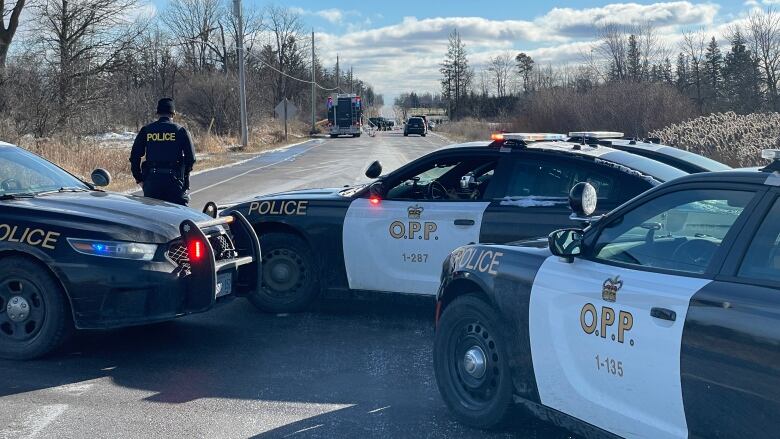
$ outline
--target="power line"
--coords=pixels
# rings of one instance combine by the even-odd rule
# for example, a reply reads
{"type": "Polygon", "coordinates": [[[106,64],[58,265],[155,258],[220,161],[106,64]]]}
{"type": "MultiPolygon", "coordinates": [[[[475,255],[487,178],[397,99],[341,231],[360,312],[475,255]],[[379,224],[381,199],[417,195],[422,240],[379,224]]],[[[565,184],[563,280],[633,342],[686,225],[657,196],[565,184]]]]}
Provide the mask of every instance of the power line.
{"type": "Polygon", "coordinates": [[[320,89],[326,91],[341,91],[340,87],[332,88],[327,88],[322,86],[314,81],[297,78],[278,69],[263,60],[252,52],[247,53],[256,60],[267,67],[276,72],[293,80],[308,84],[313,84],[320,89]]]}

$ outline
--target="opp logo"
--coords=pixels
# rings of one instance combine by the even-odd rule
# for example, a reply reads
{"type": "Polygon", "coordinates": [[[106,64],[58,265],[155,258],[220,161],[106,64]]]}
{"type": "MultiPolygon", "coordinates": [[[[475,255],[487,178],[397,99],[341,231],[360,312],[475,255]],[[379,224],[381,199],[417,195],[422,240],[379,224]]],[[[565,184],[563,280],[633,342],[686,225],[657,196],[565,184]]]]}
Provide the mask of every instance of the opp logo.
{"type": "MultiPolygon", "coordinates": [[[[615,309],[604,305],[599,312],[595,305],[591,303],[586,303],[581,310],[580,317],[580,321],[582,329],[586,334],[594,334],[602,338],[606,339],[609,331],[611,340],[621,343],[625,342],[626,333],[632,329],[634,320],[633,316],[630,312],[624,311],[619,311],[616,318],[615,309]],[[616,332],[612,327],[617,323],[616,332]]],[[[634,340],[630,338],[629,342],[630,346],[634,346],[634,340]]]]}
{"type": "Polygon", "coordinates": [[[391,223],[389,228],[389,232],[392,237],[396,239],[416,239],[429,240],[431,239],[438,240],[438,236],[434,235],[438,227],[436,223],[428,221],[424,222],[416,221],[408,221],[408,223],[396,220],[391,223]]]}

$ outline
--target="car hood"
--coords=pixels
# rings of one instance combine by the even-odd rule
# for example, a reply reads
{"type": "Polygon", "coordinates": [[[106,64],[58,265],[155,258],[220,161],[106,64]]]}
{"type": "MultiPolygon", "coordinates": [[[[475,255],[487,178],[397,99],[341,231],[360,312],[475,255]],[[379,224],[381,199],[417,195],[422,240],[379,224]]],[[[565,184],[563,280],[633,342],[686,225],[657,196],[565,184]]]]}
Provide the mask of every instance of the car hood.
{"type": "Polygon", "coordinates": [[[44,195],[33,198],[7,201],[7,205],[31,210],[38,221],[73,229],[89,230],[108,235],[111,239],[142,242],[163,243],[180,236],[179,226],[183,220],[191,220],[197,222],[211,220],[209,216],[186,207],[148,198],[101,191],[71,192],[44,195]]]}
{"type": "Polygon", "coordinates": [[[353,188],[349,187],[342,187],[338,188],[329,188],[307,189],[288,191],[255,197],[253,200],[286,199],[291,199],[322,200],[343,199],[341,192],[347,191],[353,188]]]}

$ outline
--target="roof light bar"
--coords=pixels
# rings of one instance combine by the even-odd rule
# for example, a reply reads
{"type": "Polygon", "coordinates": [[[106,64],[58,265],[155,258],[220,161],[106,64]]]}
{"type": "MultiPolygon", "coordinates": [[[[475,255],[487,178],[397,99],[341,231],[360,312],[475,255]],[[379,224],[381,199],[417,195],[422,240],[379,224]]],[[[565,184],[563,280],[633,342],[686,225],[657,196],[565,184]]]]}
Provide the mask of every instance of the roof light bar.
{"type": "Polygon", "coordinates": [[[600,139],[608,139],[623,138],[625,134],[621,132],[601,131],[577,131],[573,132],[568,132],[569,137],[585,138],[600,139]]]}
{"type": "Polygon", "coordinates": [[[503,141],[504,139],[504,134],[502,133],[495,133],[491,134],[491,140],[494,141],[503,141]]]}
{"type": "Polygon", "coordinates": [[[780,149],[765,149],[761,151],[761,156],[763,159],[774,160],[780,160],[780,149]]]}
{"type": "Polygon", "coordinates": [[[564,141],[568,137],[562,134],[548,133],[503,133],[503,140],[519,140],[525,142],[550,141],[564,141]]]}

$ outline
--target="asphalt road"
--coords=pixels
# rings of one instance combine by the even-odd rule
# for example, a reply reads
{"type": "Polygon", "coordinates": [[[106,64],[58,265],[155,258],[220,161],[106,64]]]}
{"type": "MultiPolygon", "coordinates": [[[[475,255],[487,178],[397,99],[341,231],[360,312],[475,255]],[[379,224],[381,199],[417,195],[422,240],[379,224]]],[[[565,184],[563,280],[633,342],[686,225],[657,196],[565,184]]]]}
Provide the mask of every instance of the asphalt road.
{"type": "MultiPolygon", "coordinates": [[[[110,331],[80,333],[63,351],[36,362],[0,362],[0,438],[51,437],[71,438],[98,437],[257,437],[266,438],[371,437],[414,438],[569,437],[566,432],[518,413],[515,423],[504,431],[486,432],[469,429],[452,420],[436,389],[431,359],[433,302],[429,297],[400,303],[385,296],[363,301],[325,301],[308,313],[292,315],[265,315],[240,298],[209,312],[158,325],[110,331]]],[[[257,194],[304,187],[345,185],[365,180],[361,172],[372,159],[380,159],[389,170],[446,143],[436,136],[405,138],[395,133],[382,133],[377,138],[318,139],[258,157],[236,166],[196,175],[192,179],[195,207],[208,201],[229,202],[257,194]]]]}

